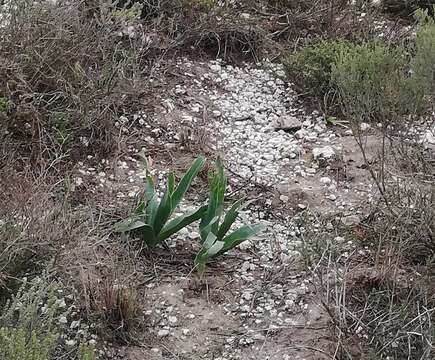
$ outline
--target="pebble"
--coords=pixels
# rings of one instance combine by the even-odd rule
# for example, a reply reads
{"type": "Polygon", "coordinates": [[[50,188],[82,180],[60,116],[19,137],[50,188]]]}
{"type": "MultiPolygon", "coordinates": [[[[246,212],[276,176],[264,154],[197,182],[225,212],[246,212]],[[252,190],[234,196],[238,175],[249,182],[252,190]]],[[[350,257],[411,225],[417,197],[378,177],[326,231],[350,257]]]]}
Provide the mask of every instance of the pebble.
{"type": "Polygon", "coordinates": [[[166,329],[162,329],[158,331],[158,337],[162,338],[163,337],[167,337],[170,333],[170,331],[166,329]]]}

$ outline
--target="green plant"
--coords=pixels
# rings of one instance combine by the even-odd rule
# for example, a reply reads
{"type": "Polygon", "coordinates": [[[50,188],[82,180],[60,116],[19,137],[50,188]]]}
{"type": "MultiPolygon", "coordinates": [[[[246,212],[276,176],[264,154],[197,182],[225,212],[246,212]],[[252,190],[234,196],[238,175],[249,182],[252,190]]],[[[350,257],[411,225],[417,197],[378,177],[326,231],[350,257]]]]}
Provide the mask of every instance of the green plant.
{"type": "Polygon", "coordinates": [[[81,344],[80,344],[78,356],[78,360],[95,360],[95,349],[93,348],[94,347],[87,344],[83,343],[81,344]]]}
{"type": "Polygon", "coordinates": [[[415,48],[415,53],[411,63],[412,77],[420,86],[423,90],[426,96],[428,96],[432,101],[432,107],[435,94],[435,22],[434,18],[428,15],[428,11],[418,10],[416,13],[417,22],[418,21],[416,33],[415,48]]]}
{"type": "Polygon", "coordinates": [[[177,187],[175,187],[175,176],[173,172],[169,173],[167,180],[166,189],[161,200],[156,193],[153,179],[151,175],[147,174],[144,194],[143,198],[130,218],[116,226],[116,230],[120,232],[138,232],[143,241],[150,247],[154,247],[162,242],[183,228],[200,219],[206,209],[204,206],[194,211],[168,221],[189,188],[193,180],[204,166],[205,160],[202,158],[198,158],[181,179],[177,187]]]}
{"type": "Polygon", "coordinates": [[[351,47],[351,42],[341,39],[334,39],[316,38],[306,46],[300,49],[295,52],[284,57],[283,62],[290,79],[299,87],[308,91],[317,96],[322,97],[330,90],[330,83],[332,67],[335,62],[338,55],[351,47]]]}
{"type": "Polygon", "coordinates": [[[409,60],[404,48],[400,46],[392,46],[381,43],[364,43],[340,52],[335,63],[332,68],[331,82],[339,91],[343,111],[357,126],[360,122],[373,120],[382,122],[386,125],[392,124],[403,115],[414,114],[422,110],[423,106],[423,95],[419,84],[407,75],[409,60]]]}
{"type": "MultiPolygon", "coordinates": [[[[45,271],[42,275],[30,280],[24,279],[16,294],[0,309],[0,359],[11,360],[54,360],[56,348],[58,344],[59,332],[57,321],[60,311],[59,300],[56,295],[60,285],[53,280],[53,274],[49,271],[45,271]]],[[[84,343],[79,347],[78,360],[95,360],[94,348],[84,343]]]]}
{"type": "Polygon", "coordinates": [[[58,285],[50,279],[50,275],[46,272],[42,277],[36,278],[28,282],[24,281],[17,293],[13,298],[6,303],[0,315],[0,359],[45,360],[49,359],[56,346],[58,337],[55,322],[59,307],[56,295],[58,285]]]}
{"type": "Polygon", "coordinates": [[[8,112],[11,108],[12,106],[12,102],[8,99],[4,97],[0,97],[0,113],[4,113],[8,112]]]}
{"type": "Polygon", "coordinates": [[[218,159],[216,162],[216,168],[214,172],[209,175],[209,198],[207,208],[199,224],[200,236],[202,244],[202,248],[197,255],[195,259],[195,267],[200,274],[204,273],[207,262],[212,258],[222,254],[232,249],[260,232],[264,228],[262,224],[245,225],[228,234],[240,212],[248,203],[244,203],[242,199],[236,201],[226,213],[221,224],[221,219],[224,213],[224,205],[225,193],[227,182],[221,161],[218,159]]]}
{"type": "Polygon", "coordinates": [[[57,144],[60,145],[67,150],[71,146],[72,126],[72,121],[71,117],[68,113],[62,112],[52,112],[50,119],[51,126],[54,134],[54,138],[57,144]]]}

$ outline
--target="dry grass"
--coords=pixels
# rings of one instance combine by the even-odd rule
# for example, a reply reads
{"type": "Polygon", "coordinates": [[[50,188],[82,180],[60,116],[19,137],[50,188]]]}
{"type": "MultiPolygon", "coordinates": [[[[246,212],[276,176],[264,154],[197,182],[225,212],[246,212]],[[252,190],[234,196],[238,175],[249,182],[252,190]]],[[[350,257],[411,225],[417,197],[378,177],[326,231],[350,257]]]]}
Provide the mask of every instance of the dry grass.
{"type": "Polygon", "coordinates": [[[1,121],[2,153],[16,152],[23,157],[25,162],[35,165],[49,161],[59,164],[83,157],[85,153],[106,154],[114,149],[115,141],[112,126],[134,97],[134,78],[137,74],[137,67],[147,49],[142,46],[139,51],[140,41],[119,35],[120,25],[103,14],[97,18],[89,19],[79,2],[67,2],[56,5],[42,4],[25,0],[18,0],[15,8],[9,8],[9,22],[2,30],[0,41],[2,52],[0,56],[0,96],[12,104],[1,121]]]}
{"type": "Polygon", "coordinates": [[[66,206],[59,198],[54,189],[41,180],[32,179],[28,174],[15,174],[11,172],[7,174],[0,173],[0,226],[0,278],[2,282],[0,286],[4,290],[6,295],[14,288],[19,277],[42,267],[45,261],[50,259],[57,250],[74,236],[75,231],[71,213],[66,212],[66,206]]]}
{"type": "Polygon", "coordinates": [[[117,284],[112,279],[98,279],[88,275],[83,281],[84,294],[86,307],[88,311],[95,312],[106,321],[117,325],[121,327],[128,327],[129,324],[138,314],[139,307],[137,301],[137,294],[133,289],[125,287],[125,285],[117,284]]]}

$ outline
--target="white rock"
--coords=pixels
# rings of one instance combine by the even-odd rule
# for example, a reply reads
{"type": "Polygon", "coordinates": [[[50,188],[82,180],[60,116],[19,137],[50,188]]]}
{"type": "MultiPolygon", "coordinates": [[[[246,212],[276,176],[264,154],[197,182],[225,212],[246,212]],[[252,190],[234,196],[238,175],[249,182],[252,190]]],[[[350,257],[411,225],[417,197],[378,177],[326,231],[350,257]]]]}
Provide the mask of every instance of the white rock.
{"type": "Polygon", "coordinates": [[[77,341],[72,339],[68,340],[66,340],[65,343],[67,346],[72,347],[76,345],[77,343],[77,341]]]}
{"type": "Polygon", "coordinates": [[[222,69],[221,65],[217,64],[210,64],[209,66],[210,70],[217,72],[220,72],[222,69]]]}
{"type": "Polygon", "coordinates": [[[285,195],[281,195],[280,198],[281,201],[286,203],[287,202],[289,201],[289,197],[285,195]]]}
{"type": "Polygon", "coordinates": [[[314,148],[313,151],[313,155],[315,159],[316,159],[320,157],[327,159],[328,159],[335,155],[335,152],[332,147],[328,146],[324,146],[326,147],[314,148]]]}
{"type": "Polygon", "coordinates": [[[349,226],[356,225],[360,223],[360,218],[356,215],[350,215],[341,219],[342,223],[347,226],[349,226]]]}
{"type": "Polygon", "coordinates": [[[191,239],[198,239],[200,237],[199,233],[195,232],[196,231],[191,231],[190,233],[189,231],[188,237],[191,239]]]}
{"type": "Polygon", "coordinates": [[[371,125],[367,123],[363,122],[360,125],[360,130],[364,132],[365,131],[366,131],[371,128],[371,125]]]}
{"type": "Polygon", "coordinates": [[[158,331],[158,337],[165,337],[169,335],[170,333],[170,331],[166,329],[162,329],[158,331]]]}
{"type": "Polygon", "coordinates": [[[169,323],[173,324],[172,325],[176,324],[178,320],[176,316],[169,316],[168,319],[169,323]]]}
{"type": "Polygon", "coordinates": [[[295,117],[288,115],[278,118],[274,126],[276,130],[293,131],[297,131],[301,129],[302,128],[302,124],[300,120],[295,117]]]}
{"type": "Polygon", "coordinates": [[[332,180],[328,177],[322,177],[321,179],[320,177],[320,182],[323,184],[327,185],[331,184],[332,180]]]}

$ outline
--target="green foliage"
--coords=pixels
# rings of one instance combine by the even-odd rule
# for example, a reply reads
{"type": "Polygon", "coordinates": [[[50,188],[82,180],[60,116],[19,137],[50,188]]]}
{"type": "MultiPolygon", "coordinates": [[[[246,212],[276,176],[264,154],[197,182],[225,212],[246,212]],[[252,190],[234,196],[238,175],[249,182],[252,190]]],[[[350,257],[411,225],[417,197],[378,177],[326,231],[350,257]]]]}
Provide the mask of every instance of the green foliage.
{"type": "Polygon", "coordinates": [[[392,123],[405,114],[413,114],[422,110],[423,106],[422,92],[417,81],[407,74],[409,61],[404,48],[400,46],[394,47],[380,43],[363,43],[341,52],[332,68],[332,84],[338,88],[344,113],[351,117],[351,120],[364,121],[373,120],[392,123]]]}
{"type": "Polygon", "coordinates": [[[7,302],[0,315],[0,359],[27,360],[48,360],[56,347],[58,337],[55,323],[58,310],[58,304],[56,295],[56,291],[58,287],[55,282],[50,281],[49,277],[46,273],[43,278],[37,278],[29,282],[24,282],[15,296],[11,300],[7,302]]]}
{"type": "Polygon", "coordinates": [[[4,113],[8,112],[11,108],[13,104],[12,103],[10,100],[4,97],[0,97],[0,113],[4,113]]]}
{"type": "MultiPolygon", "coordinates": [[[[0,312],[0,359],[11,360],[55,360],[54,354],[58,343],[59,331],[57,324],[57,318],[59,314],[59,300],[56,295],[59,285],[52,279],[52,275],[48,272],[44,272],[41,276],[28,281],[25,278],[16,294],[12,299],[7,302],[0,312]]],[[[78,360],[94,360],[95,357],[93,348],[83,343],[79,348],[78,360]]]]}
{"type": "Polygon", "coordinates": [[[416,34],[415,47],[415,54],[411,62],[412,76],[416,83],[420,84],[426,95],[433,97],[435,94],[435,21],[433,17],[429,16],[427,11],[419,10],[416,13],[416,17],[418,22],[416,34]]]}
{"type": "Polygon", "coordinates": [[[124,3],[117,1],[117,8],[112,11],[112,15],[115,20],[122,23],[130,23],[140,18],[144,5],[144,3],[127,1],[124,3]]]}
{"type": "Polygon", "coordinates": [[[72,122],[70,114],[63,112],[52,112],[50,119],[51,127],[54,134],[54,138],[57,144],[62,146],[65,150],[69,149],[71,144],[72,128],[72,122]]]}
{"type": "Polygon", "coordinates": [[[91,346],[87,344],[80,344],[78,358],[78,360],[95,360],[95,349],[91,346]]]}
{"type": "Polygon", "coordinates": [[[203,158],[198,158],[191,166],[180,181],[177,187],[175,187],[175,176],[173,172],[168,175],[166,189],[161,200],[156,193],[153,179],[151,175],[147,174],[144,194],[142,199],[134,213],[130,218],[116,226],[116,230],[120,232],[138,232],[147,246],[154,247],[188,225],[200,219],[206,209],[202,207],[190,213],[180,216],[168,221],[188,190],[192,182],[204,165],[205,161],[203,158]]]}
{"type": "Polygon", "coordinates": [[[323,97],[330,89],[330,83],[332,67],[335,62],[338,55],[350,48],[351,43],[345,40],[339,39],[332,39],[316,38],[306,46],[289,55],[284,58],[283,62],[291,80],[299,87],[307,90],[318,96],[323,97]]]}
{"type": "Polygon", "coordinates": [[[200,275],[205,271],[206,263],[212,258],[227,252],[258,233],[263,230],[263,225],[259,224],[247,225],[241,227],[228,234],[240,212],[247,204],[240,200],[234,203],[224,216],[222,223],[221,220],[224,213],[224,205],[225,193],[227,182],[221,161],[217,159],[215,172],[209,176],[209,198],[206,212],[204,214],[199,225],[202,248],[195,258],[195,266],[200,275]]]}

